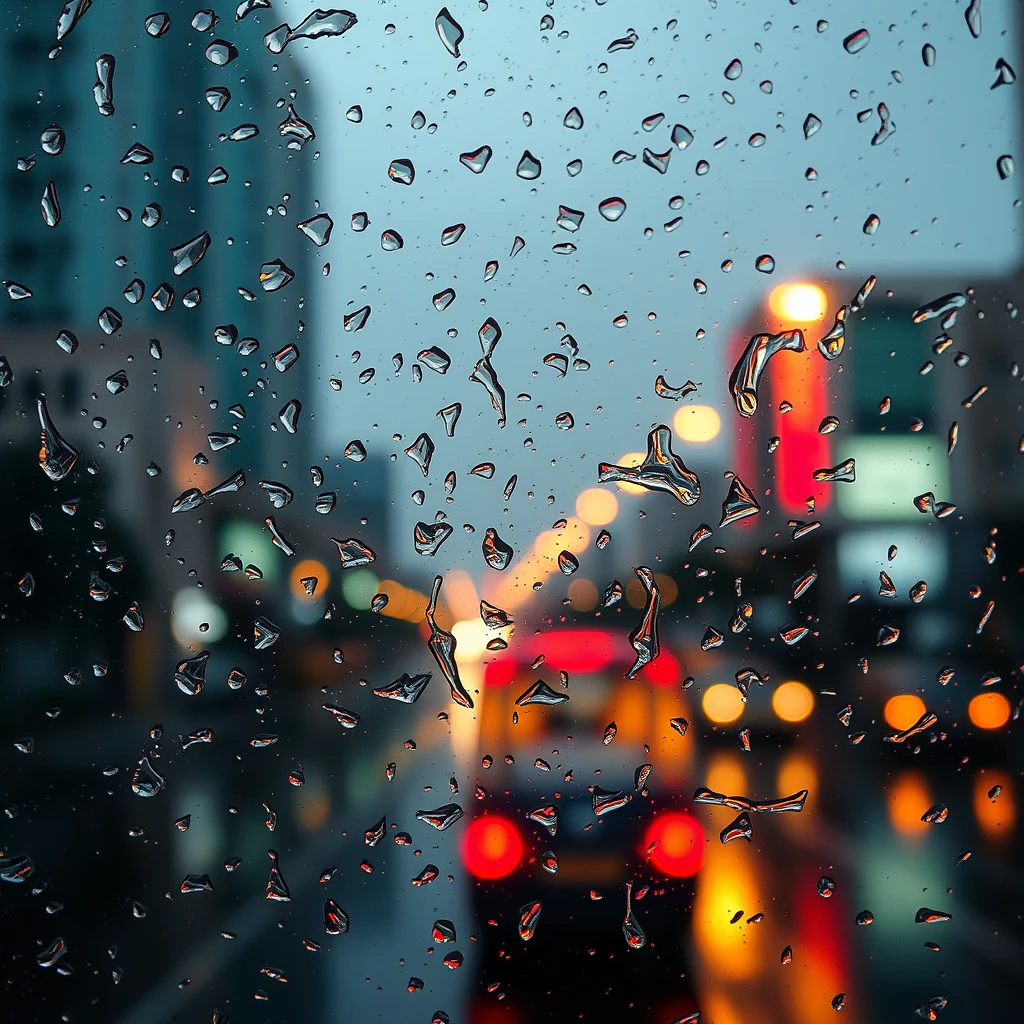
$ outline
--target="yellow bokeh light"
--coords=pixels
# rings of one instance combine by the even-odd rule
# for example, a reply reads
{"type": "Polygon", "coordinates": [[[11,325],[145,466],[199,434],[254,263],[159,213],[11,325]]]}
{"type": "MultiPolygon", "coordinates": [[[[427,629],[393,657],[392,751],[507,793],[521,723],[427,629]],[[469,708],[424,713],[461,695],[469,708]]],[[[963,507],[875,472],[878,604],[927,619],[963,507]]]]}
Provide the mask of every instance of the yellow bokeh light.
{"type": "Polygon", "coordinates": [[[596,608],[598,600],[598,591],[596,585],[589,579],[582,578],[573,580],[568,586],[568,596],[575,611],[588,612],[596,608]]]}
{"type": "Polygon", "coordinates": [[[823,289],[816,285],[805,283],[790,283],[778,286],[770,293],[768,301],[770,310],[775,317],[787,323],[814,323],[823,319],[827,306],[827,296],[823,289]]]}
{"type": "Polygon", "coordinates": [[[780,795],[788,795],[807,788],[809,795],[802,814],[779,816],[790,822],[807,820],[810,813],[813,813],[814,798],[818,790],[818,770],[811,756],[804,752],[792,752],[785,757],[777,772],[776,783],[777,790],[780,795]]]}
{"type": "MultiPolygon", "coordinates": [[[[427,596],[392,580],[384,579],[377,586],[377,592],[388,597],[388,602],[381,611],[382,615],[407,621],[419,623],[423,621],[428,601],[427,596]]],[[[438,620],[440,625],[444,625],[448,614],[447,606],[442,603],[438,609],[438,620]]]]}
{"type": "Polygon", "coordinates": [[[971,722],[978,728],[989,730],[1002,728],[1009,721],[1011,712],[1010,704],[1006,697],[1000,693],[991,691],[985,693],[981,693],[972,698],[968,706],[968,714],[971,722]]]}
{"type": "Polygon", "coordinates": [[[766,934],[762,929],[734,925],[730,923],[735,913],[741,909],[747,917],[763,906],[757,876],[750,860],[737,844],[725,846],[715,843],[707,846],[704,866],[698,877],[698,887],[692,913],[692,926],[695,945],[704,970],[710,977],[734,982],[755,978],[764,971],[766,934]]]}
{"type": "Polygon", "coordinates": [[[633,608],[638,610],[644,608],[646,601],[646,591],[638,579],[634,578],[627,582],[625,590],[626,602],[633,608]]]}
{"type": "Polygon", "coordinates": [[[904,771],[897,776],[887,795],[887,809],[890,822],[895,831],[904,836],[918,835],[929,828],[929,824],[921,820],[932,805],[932,795],[925,779],[920,773],[912,771],[904,771]]]}
{"type": "Polygon", "coordinates": [[[721,430],[721,418],[717,410],[710,406],[702,405],[690,405],[679,408],[673,418],[673,428],[677,436],[684,441],[695,443],[704,443],[712,440],[718,436],[721,430]]]}
{"type": "Polygon", "coordinates": [[[478,614],[480,598],[472,578],[465,570],[456,569],[449,572],[444,578],[444,600],[456,620],[475,618],[478,614]]]}
{"type": "Polygon", "coordinates": [[[605,526],[614,521],[618,512],[618,500],[611,491],[599,488],[588,488],[577,497],[575,508],[577,514],[582,521],[592,526],[605,526]]]}
{"type": "Polygon", "coordinates": [[[925,703],[919,696],[912,694],[900,694],[892,697],[886,702],[883,713],[886,723],[892,728],[898,731],[903,731],[914,725],[926,711],[925,703]]]}
{"type": "MultiPolygon", "coordinates": [[[[646,606],[647,600],[647,593],[643,585],[638,578],[634,577],[626,583],[625,594],[626,600],[630,607],[640,610],[646,606]]],[[[661,596],[662,606],[666,607],[670,605],[677,599],[679,591],[678,586],[673,578],[666,574],[655,574],[655,582],[661,596]]]]}
{"type": "Polygon", "coordinates": [[[480,618],[457,621],[451,630],[456,640],[459,663],[465,660],[480,658],[486,652],[486,645],[491,635],[480,618]]]}
{"type": "MultiPolygon", "coordinates": [[[[617,465],[629,467],[635,467],[640,465],[646,457],[646,454],[642,452],[628,452],[615,461],[617,465]]],[[[632,483],[620,482],[616,482],[616,486],[627,493],[638,494],[645,493],[645,488],[632,483]]]]}
{"type": "Polygon", "coordinates": [[[781,720],[792,723],[799,723],[805,721],[813,711],[815,701],[813,691],[802,682],[794,681],[787,681],[779,685],[772,694],[772,706],[775,713],[781,720]]]}
{"type": "Polygon", "coordinates": [[[705,776],[707,786],[715,792],[724,793],[728,795],[746,793],[748,788],[748,781],[747,774],[738,753],[728,752],[717,752],[709,758],[706,769],[705,776]]]}
{"type": "Polygon", "coordinates": [[[805,789],[808,793],[802,813],[780,815],[780,826],[793,835],[800,835],[817,828],[815,802],[818,791],[818,770],[813,756],[803,751],[791,751],[784,758],[776,773],[776,791],[780,796],[792,794],[805,789]]]}
{"type": "Polygon", "coordinates": [[[715,724],[728,724],[734,722],[740,718],[743,712],[744,705],[739,691],[735,686],[723,683],[713,685],[706,690],[702,698],[702,709],[706,717],[715,724]]]}
{"type": "Polygon", "coordinates": [[[321,562],[311,559],[306,559],[297,563],[292,570],[290,577],[291,588],[294,596],[300,599],[309,600],[316,595],[309,595],[300,580],[311,577],[317,580],[315,592],[323,592],[327,587],[330,581],[330,575],[328,569],[321,562]]]}
{"type": "Polygon", "coordinates": [[[554,559],[565,546],[558,532],[551,530],[545,530],[538,535],[533,546],[533,552],[537,559],[554,559]]]}
{"type": "Polygon", "coordinates": [[[662,606],[666,607],[672,604],[678,596],[678,586],[673,578],[664,574],[655,574],[655,581],[661,595],[662,606]]]}
{"type": "Polygon", "coordinates": [[[551,573],[558,572],[557,557],[564,549],[578,555],[589,544],[592,534],[591,528],[579,518],[570,516],[565,527],[557,530],[545,530],[538,535],[532,547],[532,551],[527,557],[531,565],[536,565],[537,571],[551,573]]]}

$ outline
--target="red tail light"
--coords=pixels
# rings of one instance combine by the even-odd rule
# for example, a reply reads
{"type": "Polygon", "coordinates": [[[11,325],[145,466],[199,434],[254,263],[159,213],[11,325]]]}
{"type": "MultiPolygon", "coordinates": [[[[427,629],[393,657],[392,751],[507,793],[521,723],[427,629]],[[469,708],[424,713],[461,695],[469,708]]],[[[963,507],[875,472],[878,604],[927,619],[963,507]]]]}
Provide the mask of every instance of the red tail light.
{"type": "Polygon", "coordinates": [[[654,870],[668,876],[680,878],[695,875],[702,868],[705,840],[702,826],[696,818],[689,814],[681,812],[669,812],[658,815],[647,828],[643,842],[643,851],[654,870]]]}
{"type": "Polygon", "coordinates": [[[673,654],[663,646],[659,657],[654,661],[648,664],[640,673],[640,677],[656,686],[674,686],[679,683],[681,676],[680,664],[673,654]]]}
{"type": "Polygon", "coordinates": [[[519,831],[514,824],[499,815],[487,815],[473,821],[464,832],[462,842],[462,858],[465,868],[477,878],[492,880],[505,877],[517,867],[523,858],[524,848],[519,831]]]}

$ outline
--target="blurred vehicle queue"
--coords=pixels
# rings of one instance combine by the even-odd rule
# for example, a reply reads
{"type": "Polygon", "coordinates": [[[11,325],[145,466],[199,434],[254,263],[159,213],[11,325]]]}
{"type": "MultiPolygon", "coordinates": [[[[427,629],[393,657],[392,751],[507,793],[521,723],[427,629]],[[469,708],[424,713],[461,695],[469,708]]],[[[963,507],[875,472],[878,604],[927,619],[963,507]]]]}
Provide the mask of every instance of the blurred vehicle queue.
{"type": "MultiPolygon", "coordinates": [[[[141,394],[155,339],[169,355],[153,392],[132,405],[84,397],[112,368],[92,319],[106,301],[94,280],[38,312],[4,309],[5,346],[32,354],[2,397],[13,532],[3,551],[5,669],[1,857],[30,849],[38,870],[28,886],[0,886],[4,1006],[14,1021],[208,1020],[211,1006],[239,1020],[388,1019],[398,988],[410,1019],[431,1019],[417,994],[427,987],[437,1021],[502,1024],[583,1019],[781,1024],[905,1019],[934,992],[934,957],[947,957],[942,994],[985,1020],[1016,1004],[1021,953],[1018,807],[1022,753],[1010,734],[1024,650],[1018,634],[1021,486],[1008,478],[1020,447],[1003,417],[973,414],[975,404],[1019,410],[1020,368],[1003,365],[1020,280],[888,279],[850,294],[848,280],[779,276],[737,321],[719,355],[719,378],[664,404],[672,445],[704,482],[701,516],[723,494],[722,522],[685,523],[667,498],[622,479],[581,488],[571,514],[524,541],[509,574],[447,572],[437,610],[474,710],[440,700],[441,674],[427,656],[429,569],[386,558],[344,571],[325,552],[325,513],[347,507],[352,534],[379,553],[394,545],[395,486],[386,460],[348,450],[345,464],[308,449],[310,491],[290,508],[286,539],[272,517],[295,496],[277,480],[297,454],[263,429],[278,378],[264,357],[297,333],[292,310],[267,313],[238,404],[219,355],[246,343],[245,298],[145,313],[143,326],[120,337],[141,394]],[[37,465],[36,397],[43,392],[67,437],[94,430],[106,448],[63,511],[26,536],[27,515],[54,498],[37,465]],[[38,971],[43,903],[75,955],[73,1015],[38,971]],[[769,344],[799,330],[753,377],[759,417],[743,416],[742,373],[729,407],[712,401],[758,335],[769,344]],[[632,673],[650,592],[624,564],[649,566],[658,598],[658,656],[632,673]],[[175,667],[208,649],[204,704],[167,702],[175,667]],[[243,440],[246,493],[190,439],[198,422],[216,452],[243,440]],[[458,800],[464,820],[425,839],[416,815],[458,800]],[[387,684],[431,669],[434,700],[392,699],[387,684]],[[180,910],[179,878],[213,874],[213,899],[180,910]],[[144,763],[167,785],[170,801],[138,800],[130,785],[144,763]],[[219,493],[192,518],[168,514],[173,499],[192,488],[219,493]],[[95,610],[107,600],[148,613],[141,633],[95,610]],[[52,338],[71,327],[83,343],[72,364],[52,338]],[[961,927],[942,933],[939,918],[914,924],[919,908],[952,913],[961,927]],[[270,654],[254,658],[254,629],[281,633],[270,654]],[[291,978],[287,1007],[266,995],[291,978]],[[956,406],[961,422],[938,422],[935,410],[956,406]],[[14,592],[30,575],[37,601],[14,592]]],[[[239,199],[198,207],[208,223],[230,224],[242,251],[249,221],[275,232],[275,251],[301,273],[309,261],[284,215],[239,199]]],[[[243,167],[254,194],[305,206],[303,179],[262,139],[243,167]]],[[[53,18],[27,12],[7,56],[12,69],[49,44],[53,18]]],[[[132,69],[139,90],[190,64],[171,52],[164,65],[132,69]]],[[[27,267],[72,260],[75,235],[51,252],[19,252],[27,267]]],[[[168,115],[165,148],[204,149],[168,115]]],[[[163,203],[176,234],[193,199],[163,203]]],[[[103,176],[85,147],[73,180],[103,176]]],[[[299,390],[319,372],[300,363],[287,379],[299,390]]],[[[253,68],[246,86],[253,103],[270,88],[253,68]]],[[[629,450],[609,462],[635,469],[650,453],[629,450]]],[[[22,181],[9,173],[8,208],[19,211],[22,181]]]]}

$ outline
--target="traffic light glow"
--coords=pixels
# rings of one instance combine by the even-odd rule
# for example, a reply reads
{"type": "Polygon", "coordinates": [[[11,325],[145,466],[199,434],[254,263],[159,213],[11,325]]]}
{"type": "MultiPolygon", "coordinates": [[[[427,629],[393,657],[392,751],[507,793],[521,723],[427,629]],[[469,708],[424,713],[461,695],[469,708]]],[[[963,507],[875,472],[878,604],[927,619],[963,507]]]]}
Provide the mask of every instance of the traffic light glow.
{"type": "Polygon", "coordinates": [[[704,833],[700,822],[692,815],[682,812],[666,812],[655,817],[646,830],[644,838],[644,851],[652,867],[663,874],[677,878],[690,877],[698,873],[703,865],[704,853],[704,833]]]}
{"type": "Polygon", "coordinates": [[[509,875],[521,862],[524,850],[522,839],[516,826],[503,817],[496,815],[486,815],[471,822],[463,836],[461,853],[464,866],[476,879],[495,880],[509,875]]]}

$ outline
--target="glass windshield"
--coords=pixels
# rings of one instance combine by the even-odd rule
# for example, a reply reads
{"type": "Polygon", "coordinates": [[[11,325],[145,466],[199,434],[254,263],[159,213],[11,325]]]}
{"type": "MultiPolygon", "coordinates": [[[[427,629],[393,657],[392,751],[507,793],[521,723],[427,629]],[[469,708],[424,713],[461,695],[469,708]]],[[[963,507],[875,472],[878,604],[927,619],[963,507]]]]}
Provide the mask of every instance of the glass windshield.
{"type": "Polygon", "coordinates": [[[88,1024],[344,1020],[487,1024],[613,1020],[643,1024],[780,1024],[1013,1018],[1024,938],[1017,908],[1021,570],[1020,142],[1019,7],[1007,0],[683,2],[457,0],[440,9],[386,0],[349,11],[298,0],[250,0],[202,9],[181,0],[7,3],[2,46],[0,433],[8,482],[0,616],[0,997],[12,1020],[88,1024]]]}

